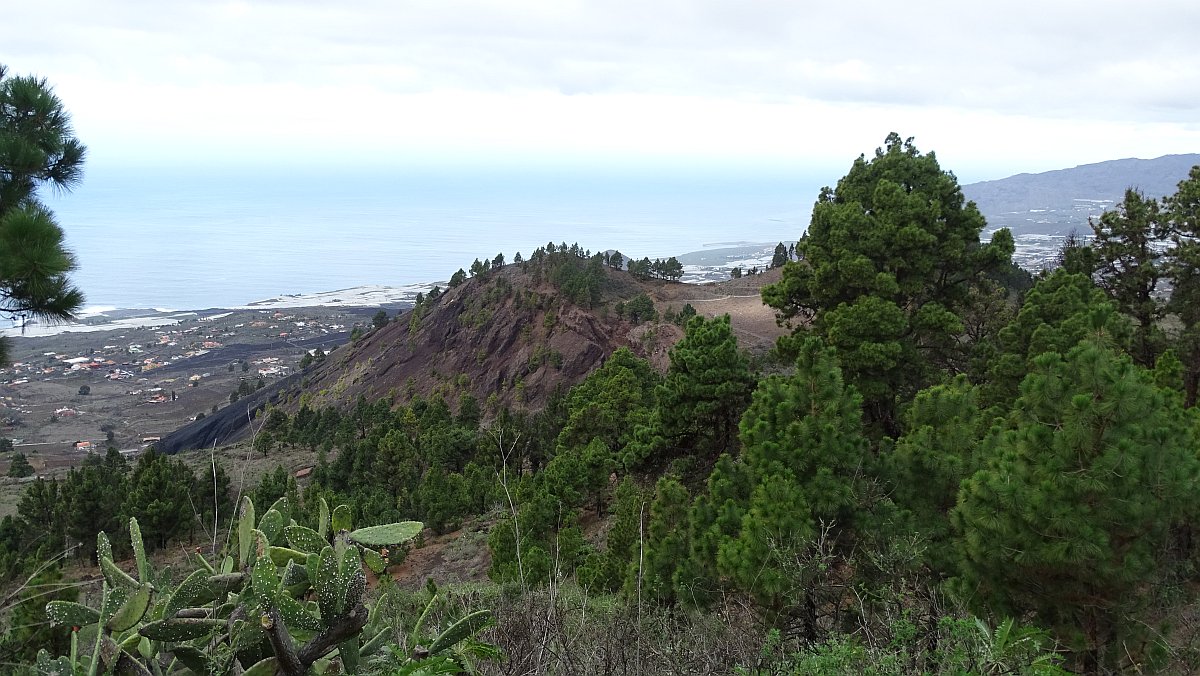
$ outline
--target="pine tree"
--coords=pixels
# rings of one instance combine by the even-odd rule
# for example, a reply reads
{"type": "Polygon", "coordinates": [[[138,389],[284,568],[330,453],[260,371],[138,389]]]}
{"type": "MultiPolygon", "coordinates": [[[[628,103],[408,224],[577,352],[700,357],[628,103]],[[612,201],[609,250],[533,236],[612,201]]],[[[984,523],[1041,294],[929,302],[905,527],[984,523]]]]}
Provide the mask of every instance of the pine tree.
{"type": "MultiPolygon", "coordinates": [[[[979,241],[985,222],[975,205],[965,199],[953,174],[943,171],[932,153],[923,155],[910,142],[893,133],[870,161],[861,155],[834,189],[823,188],[814,207],[810,226],[795,248],[800,261],[786,263],[780,282],[763,288],[763,301],[775,308],[781,319],[800,319],[796,335],[817,334],[837,349],[849,381],[863,394],[870,420],[895,433],[895,404],[940,378],[941,371],[959,368],[966,357],[961,340],[963,307],[986,274],[1009,264],[1014,244],[1008,230],[997,231],[988,245],[979,241]]],[[[782,341],[781,348],[798,347],[799,341],[782,341]]]]}
{"type": "Polygon", "coordinates": [[[417,490],[416,499],[420,506],[419,513],[423,521],[436,533],[441,534],[457,527],[458,520],[463,512],[466,499],[461,475],[447,472],[436,466],[425,473],[417,490]]]}
{"type": "Polygon", "coordinates": [[[707,481],[706,490],[696,497],[689,514],[689,555],[676,575],[676,585],[683,600],[702,607],[708,606],[718,598],[721,591],[729,587],[728,578],[719,572],[717,563],[720,546],[739,537],[753,487],[751,475],[745,463],[735,460],[728,454],[721,455],[707,481]]]}
{"type": "Polygon", "coordinates": [[[488,539],[493,562],[488,576],[497,581],[516,581],[526,585],[546,584],[552,574],[559,576],[571,573],[588,558],[589,552],[578,525],[578,512],[567,507],[558,501],[542,480],[521,484],[516,497],[519,507],[515,520],[511,516],[502,519],[493,527],[488,539]]]}
{"type": "Polygon", "coordinates": [[[846,386],[832,349],[811,338],[802,345],[795,375],[787,378],[772,376],[761,382],[741,422],[741,437],[745,448],[743,456],[752,487],[738,539],[723,541],[718,550],[718,568],[755,598],[771,614],[798,614],[807,634],[815,638],[816,602],[813,585],[798,584],[796,575],[815,576],[824,571],[812,569],[796,570],[793,563],[810,561],[818,552],[817,539],[825,539],[833,549],[840,534],[854,528],[858,510],[859,482],[868,447],[863,433],[861,399],[853,387],[846,386]]]}
{"type": "MultiPolygon", "coordinates": [[[[96,454],[89,454],[81,468],[71,470],[62,485],[61,496],[65,524],[67,535],[78,543],[91,543],[100,531],[112,533],[119,531],[122,525],[121,504],[127,490],[123,468],[114,462],[102,461],[96,454]]],[[[90,553],[95,564],[95,549],[85,546],[80,549],[81,554],[90,553]]]]}
{"type": "Polygon", "coordinates": [[[660,463],[673,457],[689,456],[712,462],[722,453],[736,450],[738,421],[748,404],[753,381],[747,362],[739,350],[731,328],[730,319],[728,315],[710,320],[697,316],[688,321],[686,336],[670,350],[668,375],[657,389],[658,406],[653,441],[642,440],[632,446],[625,463],[631,467],[645,461],[660,463]]]}
{"type": "Polygon", "coordinates": [[[36,549],[41,551],[36,557],[44,560],[63,551],[65,528],[62,501],[60,495],[60,487],[57,481],[38,478],[27,485],[18,502],[17,512],[25,528],[35,534],[36,549]]]}
{"type": "Polygon", "coordinates": [[[192,504],[198,512],[205,524],[211,524],[214,510],[222,520],[232,517],[234,508],[233,500],[234,496],[230,491],[231,481],[222,464],[218,461],[215,465],[201,466],[193,486],[192,504]]]}
{"type": "Polygon", "coordinates": [[[1129,336],[1128,321],[1118,315],[1101,290],[1087,276],[1058,269],[1036,283],[1026,296],[1017,316],[996,337],[996,351],[990,360],[981,387],[981,399],[984,406],[999,406],[1005,410],[1017,398],[1019,385],[1031,368],[1033,359],[1045,352],[1055,351],[1063,355],[1080,342],[1088,338],[1101,338],[1118,347],[1128,345],[1129,336]]]}
{"type": "Polygon", "coordinates": [[[779,268],[784,266],[788,262],[789,258],[788,250],[781,241],[775,248],[770,266],[772,268],[779,268]]]}
{"type": "Polygon", "coordinates": [[[1050,352],[1035,358],[1035,369],[1024,381],[1008,430],[995,440],[987,465],[964,483],[953,517],[962,557],[960,590],[981,611],[1000,616],[1020,616],[1031,612],[1077,653],[1080,667],[1087,673],[1126,665],[1125,658],[1144,659],[1155,636],[1149,631],[1147,606],[1156,599],[1157,582],[1170,575],[1168,538],[1172,528],[1190,522],[1199,507],[1194,487],[1200,475],[1196,419],[1181,408],[1179,398],[1154,386],[1150,374],[1108,349],[1088,340],[1071,350],[1066,357],[1050,352]]]}
{"type": "Polygon", "coordinates": [[[660,378],[647,361],[636,356],[627,348],[623,347],[615,351],[603,365],[570,391],[566,399],[567,421],[557,440],[559,447],[582,446],[594,439],[600,439],[613,454],[619,452],[631,441],[635,427],[648,423],[653,410],[655,390],[660,378]]]}
{"type": "Polygon", "coordinates": [[[640,522],[646,503],[645,495],[640,487],[627,475],[614,491],[613,506],[613,516],[606,536],[605,563],[607,587],[610,591],[617,591],[639,552],[640,522]]]}
{"type": "Polygon", "coordinates": [[[613,250],[609,255],[607,263],[611,268],[618,270],[623,270],[625,263],[625,257],[618,251],[613,250]]]}
{"type": "Polygon", "coordinates": [[[664,476],[657,482],[654,500],[649,507],[644,530],[644,553],[631,569],[631,574],[626,583],[626,591],[628,595],[669,604],[677,601],[675,579],[677,568],[686,559],[689,548],[687,529],[679,527],[686,522],[690,500],[687,490],[674,476],[664,476]]]}
{"type": "Polygon", "coordinates": [[[149,451],[142,455],[129,480],[129,490],[123,504],[124,515],[138,518],[147,549],[164,548],[169,539],[183,534],[185,528],[189,530],[194,527],[195,517],[189,499],[195,479],[189,468],[180,461],[174,461],[168,456],[149,451]]]}
{"type": "Polygon", "coordinates": [[[683,275],[683,267],[676,257],[672,256],[662,263],[660,275],[665,279],[672,281],[678,281],[683,275]]]}
{"type": "Polygon", "coordinates": [[[1157,200],[1147,198],[1135,189],[1127,189],[1122,202],[1113,210],[1105,212],[1098,220],[1090,221],[1094,236],[1095,263],[1094,278],[1120,311],[1132,317],[1136,327],[1131,353],[1139,365],[1150,368],[1163,348],[1164,337],[1158,323],[1162,316],[1163,304],[1159,297],[1159,280],[1163,275],[1160,248],[1166,237],[1166,229],[1157,200]]]}
{"type": "MultiPolygon", "coordinates": [[[[42,187],[68,192],[81,182],[85,148],[74,135],[68,112],[45,80],[30,76],[9,76],[7,68],[0,64],[0,314],[22,319],[33,318],[60,321],[71,318],[83,301],[82,293],[70,283],[68,275],[75,267],[75,260],[64,245],[64,234],[51,213],[37,198],[37,190],[42,187]]],[[[0,365],[9,361],[7,342],[0,338],[0,365]]]]}
{"type": "Polygon", "coordinates": [[[123,481],[129,470],[128,462],[122,453],[114,447],[110,446],[106,451],[103,461],[104,468],[109,477],[118,478],[123,481]]]}
{"type": "Polygon", "coordinates": [[[34,475],[34,469],[23,452],[16,452],[11,456],[7,476],[14,478],[22,478],[34,475]]]}
{"type": "Polygon", "coordinates": [[[572,508],[584,507],[590,501],[600,517],[603,507],[603,498],[607,490],[610,475],[616,464],[612,451],[598,438],[584,446],[560,447],[558,452],[544,470],[547,488],[563,504],[572,508]]]}
{"type": "Polygon", "coordinates": [[[635,324],[645,321],[653,321],[658,317],[652,300],[644,292],[631,299],[624,306],[624,314],[635,324]]]}
{"type": "Polygon", "coordinates": [[[288,471],[281,465],[277,464],[273,471],[264,473],[261,477],[259,484],[252,492],[252,499],[255,505],[269,506],[285,495],[287,488],[288,471]]]}
{"type": "Polygon", "coordinates": [[[1186,403],[1189,407],[1196,405],[1200,388],[1200,165],[1192,169],[1188,178],[1180,183],[1176,193],[1166,200],[1171,247],[1167,254],[1166,269],[1172,285],[1172,293],[1167,308],[1178,317],[1184,328],[1178,342],[1179,355],[1184,366],[1184,386],[1186,403]]]}
{"type": "Polygon", "coordinates": [[[33,665],[39,650],[44,649],[52,654],[64,654],[70,649],[72,628],[68,626],[52,626],[45,610],[47,602],[55,600],[74,601],[79,597],[78,584],[64,581],[60,568],[50,567],[33,577],[22,593],[18,596],[6,618],[6,630],[0,638],[0,663],[9,668],[18,668],[13,673],[27,673],[19,670],[20,665],[33,665]]]}
{"type": "Polygon", "coordinates": [[[478,462],[473,461],[468,463],[463,472],[465,487],[465,504],[467,513],[485,514],[498,502],[500,489],[493,470],[478,462]]]}
{"type": "Polygon", "coordinates": [[[576,573],[580,584],[586,588],[615,592],[620,591],[626,579],[636,575],[636,566],[639,553],[640,523],[648,506],[642,491],[631,477],[626,476],[615,489],[612,510],[613,516],[604,540],[604,549],[592,554],[576,573]]]}
{"type": "Polygon", "coordinates": [[[950,512],[956,504],[961,482],[980,468],[978,447],[984,434],[984,419],[978,404],[978,391],[963,375],[947,384],[935,386],[919,392],[904,418],[904,433],[891,453],[884,458],[895,504],[908,512],[915,530],[922,534],[927,544],[925,560],[939,576],[953,574],[956,557],[950,542],[950,512]]]}

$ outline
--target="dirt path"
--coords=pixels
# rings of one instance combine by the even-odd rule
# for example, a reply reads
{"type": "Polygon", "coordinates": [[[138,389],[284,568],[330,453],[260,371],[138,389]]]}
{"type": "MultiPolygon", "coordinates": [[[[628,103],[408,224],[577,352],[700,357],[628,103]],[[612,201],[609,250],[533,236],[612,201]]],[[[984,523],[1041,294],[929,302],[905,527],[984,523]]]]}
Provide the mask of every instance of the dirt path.
{"type": "Polygon", "coordinates": [[[691,302],[709,302],[720,301],[730,299],[741,299],[752,298],[761,300],[761,294],[753,294],[751,295],[727,295],[716,298],[696,298],[691,302]]]}
{"type": "Polygon", "coordinates": [[[757,275],[710,284],[665,285],[656,289],[655,297],[661,309],[672,308],[676,311],[681,310],[684,304],[691,304],[699,314],[710,318],[729,314],[732,327],[742,346],[753,350],[765,350],[770,348],[780,336],[788,334],[788,330],[777,325],[774,310],[761,301],[761,287],[779,280],[781,271],[777,269],[757,275]]]}

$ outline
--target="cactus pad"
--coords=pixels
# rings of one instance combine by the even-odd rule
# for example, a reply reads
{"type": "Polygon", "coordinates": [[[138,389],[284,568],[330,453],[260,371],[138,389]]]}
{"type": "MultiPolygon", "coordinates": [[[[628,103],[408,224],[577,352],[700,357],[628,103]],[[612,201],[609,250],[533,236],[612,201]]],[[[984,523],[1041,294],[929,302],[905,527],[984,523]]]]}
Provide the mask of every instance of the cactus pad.
{"type": "Polygon", "coordinates": [[[243,676],[274,676],[277,672],[279,665],[278,660],[274,657],[270,657],[256,663],[243,672],[243,676]]]}
{"type": "Polygon", "coordinates": [[[56,600],[46,604],[46,614],[53,626],[64,626],[81,627],[99,622],[100,615],[99,611],[84,605],[73,602],[56,600]]]}
{"type": "Polygon", "coordinates": [[[314,586],[317,592],[320,611],[322,618],[328,626],[338,614],[338,564],[332,547],[327,546],[321,552],[314,582],[314,586]]]}
{"type": "Polygon", "coordinates": [[[106,625],[108,629],[114,632],[122,632],[131,628],[144,616],[150,604],[151,594],[151,586],[147,584],[142,584],[137,591],[133,592],[117,610],[108,621],[106,625]]]}
{"type": "Polygon", "coordinates": [[[284,528],[284,535],[287,542],[292,548],[308,553],[313,553],[318,552],[329,543],[315,531],[303,526],[293,525],[284,528]]]}
{"type": "Polygon", "coordinates": [[[163,617],[168,618],[173,617],[178,610],[210,600],[216,596],[211,590],[211,586],[209,582],[209,573],[203,569],[195,571],[181,582],[165,606],[163,612],[163,617]]]}
{"type": "Polygon", "coordinates": [[[100,531],[97,535],[97,561],[104,558],[113,559],[113,554],[111,544],[108,538],[104,532],[100,531]]]}
{"type": "Polygon", "coordinates": [[[121,569],[110,558],[104,557],[99,560],[101,569],[105,578],[111,586],[129,589],[136,589],[141,586],[138,581],[121,569]]]}
{"type": "Polygon", "coordinates": [[[309,582],[309,576],[303,561],[299,562],[292,560],[286,564],[282,577],[282,584],[286,587],[309,582]]]}
{"type": "Polygon", "coordinates": [[[226,573],[228,574],[213,575],[208,577],[208,582],[215,597],[220,598],[224,597],[227,593],[236,593],[242,589],[247,578],[246,574],[240,573],[226,573]]]}
{"type": "Polygon", "coordinates": [[[492,614],[490,610],[480,610],[465,616],[438,636],[430,646],[430,655],[436,655],[450,648],[459,642],[474,635],[484,628],[492,620],[492,614]]]}
{"type": "Polygon", "coordinates": [[[280,496],[272,505],[270,509],[275,510],[282,515],[285,523],[291,519],[291,506],[286,496],[280,496]]]}
{"type": "Polygon", "coordinates": [[[226,624],[224,620],[197,618],[171,618],[148,623],[142,626],[138,633],[142,636],[151,640],[174,642],[186,641],[201,637],[224,628],[226,624]]]}
{"type": "Polygon", "coordinates": [[[317,632],[322,630],[326,627],[321,620],[313,615],[298,601],[287,595],[280,595],[277,606],[285,625],[290,629],[300,629],[317,632]]]}
{"type": "Polygon", "coordinates": [[[307,557],[306,553],[285,547],[277,546],[270,546],[267,551],[267,554],[274,564],[281,567],[286,566],[289,562],[294,561],[298,563],[302,563],[306,561],[307,557]]]}
{"type": "Polygon", "coordinates": [[[249,496],[243,496],[239,511],[238,531],[239,541],[239,562],[243,565],[248,565],[250,561],[250,550],[252,539],[252,533],[255,523],[255,512],[253,503],[249,496]]]}
{"type": "Polygon", "coordinates": [[[342,504],[335,508],[332,514],[332,529],[335,534],[340,531],[347,531],[351,530],[352,524],[352,515],[351,510],[348,505],[342,504]]]}
{"type": "Polygon", "coordinates": [[[132,547],[134,551],[138,574],[138,578],[141,583],[147,583],[151,582],[150,576],[151,572],[150,565],[145,551],[144,544],[139,525],[135,517],[131,517],[129,522],[130,538],[132,547]]]}
{"type": "Polygon", "coordinates": [[[176,646],[171,651],[174,655],[176,659],[195,674],[207,674],[212,671],[207,658],[201,651],[194,647],[190,646],[176,646]]]}
{"type": "Polygon", "coordinates": [[[258,528],[266,537],[268,542],[272,544],[279,542],[285,525],[284,517],[280,512],[274,509],[270,509],[263,515],[258,524],[258,528]]]}
{"type": "Polygon", "coordinates": [[[319,505],[318,532],[322,539],[327,539],[329,536],[330,512],[327,503],[323,497],[319,497],[318,500],[319,505]]]}
{"type": "Polygon", "coordinates": [[[61,656],[54,660],[50,658],[49,654],[45,649],[41,649],[37,655],[36,668],[35,673],[39,676],[75,676],[75,670],[69,658],[65,656],[61,656]]]}
{"type": "Polygon", "coordinates": [[[363,548],[362,553],[364,562],[367,566],[374,574],[379,575],[383,573],[385,569],[385,565],[382,557],[378,552],[373,549],[367,548],[363,548]]]}
{"type": "Polygon", "coordinates": [[[208,572],[208,574],[213,574],[216,572],[212,565],[208,562],[200,551],[196,551],[192,557],[198,564],[202,568],[208,572]]]}
{"type": "Polygon", "coordinates": [[[346,557],[353,564],[351,569],[341,576],[342,582],[345,586],[345,593],[341,611],[345,613],[359,605],[366,591],[366,580],[358,557],[351,553],[346,557]]]}
{"type": "Polygon", "coordinates": [[[257,559],[252,570],[251,589],[254,596],[265,608],[275,604],[279,594],[280,582],[275,564],[268,556],[262,556],[257,559]]]}
{"type": "Polygon", "coordinates": [[[422,522],[406,521],[363,528],[350,532],[350,539],[355,542],[370,547],[376,547],[393,545],[409,541],[418,535],[423,528],[422,522]]]}

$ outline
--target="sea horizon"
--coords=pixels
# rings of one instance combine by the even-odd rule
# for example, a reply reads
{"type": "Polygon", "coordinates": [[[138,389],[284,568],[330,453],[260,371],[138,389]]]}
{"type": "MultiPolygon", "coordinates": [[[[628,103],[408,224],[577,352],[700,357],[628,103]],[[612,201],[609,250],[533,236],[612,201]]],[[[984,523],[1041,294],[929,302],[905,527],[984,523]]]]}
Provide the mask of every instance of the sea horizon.
{"type": "Polygon", "coordinates": [[[85,310],[151,308],[174,311],[245,306],[280,296],[315,294],[362,287],[406,287],[438,283],[475,260],[529,253],[549,242],[575,244],[592,251],[618,250],[627,256],[655,258],[733,246],[796,240],[805,228],[820,181],[815,177],[778,169],[704,168],[668,172],[639,168],[495,169],[373,169],[358,177],[349,172],[294,168],[271,171],[244,169],[221,171],[206,167],[161,169],[93,168],[72,193],[45,195],[79,264],[71,279],[85,294],[85,310]]]}

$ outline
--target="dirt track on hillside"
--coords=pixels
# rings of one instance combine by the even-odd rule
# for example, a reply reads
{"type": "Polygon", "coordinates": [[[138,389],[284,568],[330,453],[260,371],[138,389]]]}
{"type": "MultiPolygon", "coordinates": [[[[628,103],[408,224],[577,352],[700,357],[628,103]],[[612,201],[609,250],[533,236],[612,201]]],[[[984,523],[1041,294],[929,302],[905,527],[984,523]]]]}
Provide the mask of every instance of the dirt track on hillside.
{"type": "Polygon", "coordinates": [[[741,346],[750,349],[769,349],[780,336],[790,332],[777,324],[773,309],[762,303],[760,290],[762,286],[779,280],[780,270],[773,270],[762,274],[713,284],[663,286],[656,290],[656,299],[660,305],[680,310],[684,304],[690,303],[699,314],[708,317],[717,317],[726,314],[730,315],[732,326],[741,346]]]}

